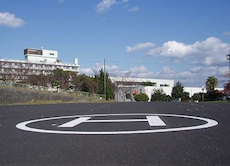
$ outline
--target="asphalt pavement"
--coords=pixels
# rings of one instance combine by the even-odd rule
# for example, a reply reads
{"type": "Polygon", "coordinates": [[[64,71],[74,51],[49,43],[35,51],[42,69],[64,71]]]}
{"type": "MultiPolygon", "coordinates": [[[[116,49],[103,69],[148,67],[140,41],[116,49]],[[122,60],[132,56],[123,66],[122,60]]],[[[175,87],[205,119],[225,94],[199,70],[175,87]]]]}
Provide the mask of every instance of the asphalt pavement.
{"type": "Polygon", "coordinates": [[[81,166],[88,165],[133,165],[180,166],[225,166],[230,165],[230,103],[189,103],[137,102],[135,103],[104,103],[40,105],[32,105],[0,106],[0,165],[7,166],[50,166],[77,165],[81,166]]]}

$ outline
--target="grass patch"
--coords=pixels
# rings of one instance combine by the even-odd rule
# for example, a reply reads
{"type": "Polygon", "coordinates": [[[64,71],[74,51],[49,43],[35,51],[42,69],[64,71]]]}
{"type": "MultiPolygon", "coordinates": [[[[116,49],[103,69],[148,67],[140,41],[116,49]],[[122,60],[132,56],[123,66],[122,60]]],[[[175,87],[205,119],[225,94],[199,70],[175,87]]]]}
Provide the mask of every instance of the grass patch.
{"type": "Polygon", "coordinates": [[[36,104],[50,104],[69,103],[95,103],[114,102],[112,101],[107,101],[98,97],[93,97],[85,96],[74,93],[70,94],[66,93],[61,93],[42,91],[37,91],[28,89],[20,88],[8,87],[4,86],[0,86],[0,104],[1,106],[10,105],[14,105],[18,104],[22,105],[27,104],[25,105],[36,104]]]}

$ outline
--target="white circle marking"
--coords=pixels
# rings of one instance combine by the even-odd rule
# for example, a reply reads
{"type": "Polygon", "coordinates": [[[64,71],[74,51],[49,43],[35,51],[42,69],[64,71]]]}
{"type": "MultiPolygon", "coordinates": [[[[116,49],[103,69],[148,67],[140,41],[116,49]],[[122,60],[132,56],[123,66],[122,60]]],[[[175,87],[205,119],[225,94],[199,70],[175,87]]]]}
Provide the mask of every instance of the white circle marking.
{"type": "Polygon", "coordinates": [[[64,134],[74,134],[93,135],[104,135],[123,134],[133,134],[152,133],[167,132],[193,130],[202,129],[216,126],[219,123],[216,121],[211,119],[198,117],[185,115],[165,114],[154,114],[144,113],[146,114],[140,113],[137,113],[133,114],[104,114],[84,115],[64,116],[59,117],[55,117],[39,119],[27,121],[18,124],[15,126],[19,129],[27,131],[42,133],[64,134]],[[156,116],[175,117],[193,119],[199,120],[207,122],[206,124],[199,125],[186,127],[172,128],[163,129],[147,130],[127,131],[98,131],[94,132],[88,131],[66,131],[50,130],[33,128],[26,126],[26,125],[37,122],[52,120],[63,119],[67,118],[84,117],[88,117],[107,116],[142,116],[151,115],[156,116]]]}

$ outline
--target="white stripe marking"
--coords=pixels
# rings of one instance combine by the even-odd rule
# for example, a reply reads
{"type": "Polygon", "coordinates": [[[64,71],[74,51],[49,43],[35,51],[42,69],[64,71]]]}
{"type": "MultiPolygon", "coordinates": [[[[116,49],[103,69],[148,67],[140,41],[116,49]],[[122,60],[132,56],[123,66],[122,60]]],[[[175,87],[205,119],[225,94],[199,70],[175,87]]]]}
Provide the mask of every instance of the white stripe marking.
{"type": "Polygon", "coordinates": [[[116,122],[147,122],[147,119],[115,119],[111,120],[93,120],[85,121],[88,123],[101,123],[116,122]]]}
{"type": "Polygon", "coordinates": [[[91,118],[92,117],[82,117],[78,118],[69,122],[63,124],[57,127],[73,127],[78,125],[84,122],[85,122],[91,118]]]}
{"type": "Polygon", "coordinates": [[[150,126],[166,126],[166,124],[157,116],[146,116],[147,119],[150,126]]]}

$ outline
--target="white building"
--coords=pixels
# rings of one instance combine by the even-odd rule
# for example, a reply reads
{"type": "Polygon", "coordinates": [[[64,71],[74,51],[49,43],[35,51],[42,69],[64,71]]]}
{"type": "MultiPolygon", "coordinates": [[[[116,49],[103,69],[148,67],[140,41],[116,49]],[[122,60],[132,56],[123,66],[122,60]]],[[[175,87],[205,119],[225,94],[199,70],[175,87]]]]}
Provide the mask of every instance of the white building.
{"type": "Polygon", "coordinates": [[[128,78],[120,77],[110,77],[111,81],[116,84],[117,83],[121,83],[125,84],[129,83],[136,84],[140,85],[141,83],[145,83],[149,82],[154,84],[154,86],[159,87],[173,87],[174,85],[174,80],[163,79],[159,79],[143,78],[134,78],[126,77],[128,78]]]}
{"type": "MultiPolygon", "coordinates": [[[[149,98],[150,101],[153,94],[155,90],[162,89],[166,95],[167,95],[171,96],[172,90],[174,86],[174,80],[160,79],[137,78],[130,78],[114,77],[110,77],[111,81],[116,85],[116,89],[115,100],[118,101],[134,101],[134,94],[145,93],[149,98]],[[152,86],[147,86],[142,83],[149,83],[147,82],[153,83],[152,86]]],[[[189,93],[189,97],[191,97],[196,93],[206,93],[207,91],[205,87],[184,87],[184,91],[189,93]]],[[[223,88],[216,88],[216,90],[223,90],[223,88]]]]}
{"type": "MultiPolygon", "coordinates": [[[[189,93],[189,97],[191,98],[195,93],[207,93],[207,91],[205,87],[184,87],[184,91],[189,93]]],[[[225,89],[223,88],[215,88],[215,90],[222,91],[225,89]]]]}
{"type": "Polygon", "coordinates": [[[136,94],[145,93],[149,98],[151,101],[151,97],[154,92],[155,89],[163,89],[164,91],[167,95],[171,95],[172,89],[174,85],[174,80],[160,79],[140,78],[132,78],[114,77],[110,77],[111,81],[115,84],[116,88],[115,99],[117,101],[134,101],[134,95],[136,94]],[[150,86],[148,86],[148,84],[153,84],[150,86]]]}
{"type": "Polygon", "coordinates": [[[73,64],[68,64],[58,60],[58,51],[51,50],[37,49],[24,49],[25,61],[15,60],[0,59],[0,81],[1,79],[8,80],[20,80],[24,78],[28,75],[37,75],[42,74],[46,75],[51,73],[52,71],[53,70],[58,69],[62,69],[65,71],[70,71],[74,72],[79,73],[79,67],[78,60],[79,59],[75,58],[73,64]]]}

